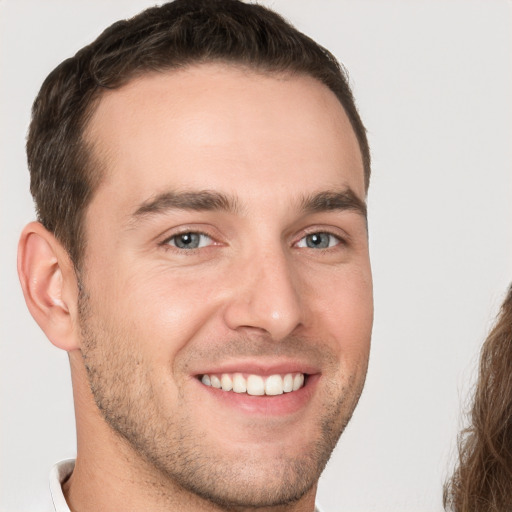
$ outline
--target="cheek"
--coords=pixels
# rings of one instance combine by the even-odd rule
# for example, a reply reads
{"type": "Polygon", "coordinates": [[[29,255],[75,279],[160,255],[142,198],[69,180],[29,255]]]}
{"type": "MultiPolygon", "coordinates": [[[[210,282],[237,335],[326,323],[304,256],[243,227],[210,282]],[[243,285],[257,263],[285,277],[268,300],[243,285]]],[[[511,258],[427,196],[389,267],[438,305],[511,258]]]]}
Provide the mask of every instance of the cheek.
{"type": "Polygon", "coordinates": [[[138,339],[139,343],[149,346],[151,350],[168,358],[183,348],[199,331],[207,326],[214,315],[218,302],[215,284],[203,276],[180,276],[178,272],[167,269],[129,275],[116,283],[112,283],[111,289],[103,302],[110,317],[122,320],[130,337],[138,339]]]}
{"type": "Polygon", "coordinates": [[[330,279],[323,279],[321,289],[317,288],[315,294],[317,298],[316,321],[316,328],[323,331],[332,341],[334,350],[340,355],[340,359],[345,361],[352,360],[358,364],[363,362],[368,358],[373,321],[373,299],[371,273],[368,267],[344,269],[336,274],[331,274],[330,279]]]}

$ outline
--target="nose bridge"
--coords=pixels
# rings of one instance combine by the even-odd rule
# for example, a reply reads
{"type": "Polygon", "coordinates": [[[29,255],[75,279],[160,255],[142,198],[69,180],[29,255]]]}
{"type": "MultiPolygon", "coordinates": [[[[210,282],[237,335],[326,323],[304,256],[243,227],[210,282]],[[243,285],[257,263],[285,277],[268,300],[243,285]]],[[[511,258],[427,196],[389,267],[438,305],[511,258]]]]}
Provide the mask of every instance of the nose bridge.
{"type": "Polygon", "coordinates": [[[300,299],[298,277],[293,267],[291,259],[280,244],[275,244],[271,249],[267,248],[253,252],[247,259],[240,270],[232,299],[227,309],[226,318],[228,325],[233,329],[240,329],[251,328],[266,331],[274,341],[278,341],[290,334],[302,321],[302,304],[300,299]]]}

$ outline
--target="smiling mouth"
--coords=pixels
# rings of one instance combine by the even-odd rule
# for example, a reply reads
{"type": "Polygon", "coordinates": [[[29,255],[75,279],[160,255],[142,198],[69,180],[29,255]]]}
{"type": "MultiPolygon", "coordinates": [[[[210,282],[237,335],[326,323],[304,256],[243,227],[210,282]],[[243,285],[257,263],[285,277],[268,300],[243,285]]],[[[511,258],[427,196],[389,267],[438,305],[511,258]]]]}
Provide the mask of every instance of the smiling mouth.
{"type": "Polygon", "coordinates": [[[265,395],[270,396],[282,395],[284,393],[291,393],[300,389],[304,386],[307,379],[307,375],[303,373],[296,373],[276,374],[267,376],[263,376],[254,374],[230,373],[225,373],[221,374],[204,374],[199,376],[199,380],[206,386],[210,386],[226,392],[232,392],[257,396],[261,396],[265,395]]]}

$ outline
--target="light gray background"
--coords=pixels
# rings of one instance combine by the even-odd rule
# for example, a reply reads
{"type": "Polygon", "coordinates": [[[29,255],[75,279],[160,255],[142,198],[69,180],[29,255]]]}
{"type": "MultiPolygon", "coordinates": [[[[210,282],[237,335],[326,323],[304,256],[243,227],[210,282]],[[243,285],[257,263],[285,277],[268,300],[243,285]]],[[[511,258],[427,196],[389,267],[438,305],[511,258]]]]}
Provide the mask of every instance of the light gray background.
{"type": "MultiPolygon", "coordinates": [[[[506,0],[320,1],[276,0],[268,3],[333,52],[347,66],[360,110],[368,129],[374,163],[369,203],[376,314],[370,370],[361,402],[320,483],[319,499],[327,511],[441,511],[441,486],[453,460],[456,434],[461,422],[460,407],[471,387],[479,348],[512,277],[512,98],[512,4],[506,0]]],[[[47,491],[47,473],[54,461],[74,455],[74,424],[67,358],[47,341],[25,309],[15,270],[17,237],[24,224],[34,218],[24,154],[24,142],[31,104],[42,81],[53,67],[84,45],[114,20],[132,15],[152,2],[141,0],[120,1],[0,0],[0,146],[1,282],[0,327],[1,430],[0,505],[2,511],[38,511],[38,501],[47,491]]]]}

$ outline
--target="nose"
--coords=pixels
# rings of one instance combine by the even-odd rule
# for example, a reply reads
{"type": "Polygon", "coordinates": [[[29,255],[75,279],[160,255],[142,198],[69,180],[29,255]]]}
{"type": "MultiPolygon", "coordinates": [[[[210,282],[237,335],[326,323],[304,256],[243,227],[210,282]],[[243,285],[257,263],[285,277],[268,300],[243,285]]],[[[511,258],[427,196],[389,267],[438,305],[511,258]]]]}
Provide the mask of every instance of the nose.
{"type": "Polygon", "coordinates": [[[238,331],[256,331],[265,332],[274,341],[279,341],[285,338],[293,332],[302,324],[304,311],[299,290],[300,286],[299,277],[284,252],[279,250],[272,253],[264,253],[258,256],[253,255],[228,281],[233,284],[233,292],[224,311],[225,322],[230,329],[238,331]]]}

